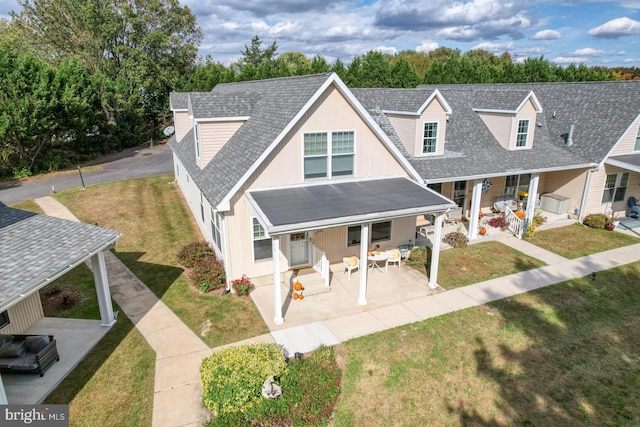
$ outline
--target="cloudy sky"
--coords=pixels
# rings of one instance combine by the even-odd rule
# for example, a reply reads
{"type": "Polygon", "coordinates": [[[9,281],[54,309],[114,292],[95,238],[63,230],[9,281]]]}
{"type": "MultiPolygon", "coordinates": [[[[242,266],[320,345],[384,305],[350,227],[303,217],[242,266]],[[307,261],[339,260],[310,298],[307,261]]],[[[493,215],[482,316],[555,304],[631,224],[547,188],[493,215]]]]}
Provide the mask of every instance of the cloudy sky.
{"type": "MultiPolygon", "coordinates": [[[[617,0],[601,1],[579,0],[548,1],[504,0],[359,0],[347,1],[325,0],[181,0],[197,17],[204,34],[200,50],[202,56],[209,54],[216,61],[227,65],[239,58],[241,52],[255,34],[267,45],[277,41],[278,52],[299,51],[311,57],[319,53],[332,63],[337,57],[347,63],[354,57],[373,49],[392,54],[405,49],[428,52],[438,47],[458,48],[463,52],[471,49],[482,48],[498,55],[507,50],[517,60],[542,56],[558,64],[581,63],[590,66],[640,66],[640,0],[617,0]]],[[[17,8],[17,0],[0,0],[0,17],[17,8]]]]}

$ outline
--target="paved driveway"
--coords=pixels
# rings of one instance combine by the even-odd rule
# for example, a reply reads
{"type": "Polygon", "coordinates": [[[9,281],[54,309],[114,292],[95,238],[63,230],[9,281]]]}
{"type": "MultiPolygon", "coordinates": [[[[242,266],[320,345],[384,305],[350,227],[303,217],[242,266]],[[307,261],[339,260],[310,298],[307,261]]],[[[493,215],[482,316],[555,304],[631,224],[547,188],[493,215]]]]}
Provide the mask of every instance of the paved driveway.
{"type": "MultiPolygon", "coordinates": [[[[172,153],[168,145],[163,144],[148,148],[133,148],[92,162],[89,164],[99,166],[98,170],[83,171],[82,175],[86,186],[93,184],[119,180],[172,173],[173,169],[172,153]]],[[[0,184],[0,200],[7,205],[11,205],[26,200],[45,196],[50,194],[52,186],[58,191],[81,186],[82,182],[77,172],[72,172],[68,174],[57,174],[57,176],[45,176],[23,181],[15,181],[0,184]]]]}

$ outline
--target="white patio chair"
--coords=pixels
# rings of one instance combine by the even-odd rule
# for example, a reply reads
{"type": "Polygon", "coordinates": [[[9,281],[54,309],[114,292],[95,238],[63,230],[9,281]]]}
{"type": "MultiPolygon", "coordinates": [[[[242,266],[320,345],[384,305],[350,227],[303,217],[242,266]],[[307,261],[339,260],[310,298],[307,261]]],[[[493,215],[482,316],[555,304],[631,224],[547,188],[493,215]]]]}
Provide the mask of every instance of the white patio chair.
{"type": "Polygon", "coordinates": [[[454,208],[456,209],[451,209],[447,215],[447,222],[454,222],[461,221],[462,219],[463,209],[461,208],[454,208]]]}
{"type": "Polygon", "coordinates": [[[350,256],[352,257],[344,257],[343,260],[344,267],[343,272],[348,271],[348,277],[350,281],[351,276],[351,272],[354,270],[359,269],[359,258],[355,256],[350,256]]]}
{"type": "Polygon", "coordinates": [[[385,270],[389,271],[388,270],[388,265],[390,264],[397,263],[399,270],[400,268],[401,254],[399,249],[391,249],[386,251],[389,255],[390,256],[386,259],[385,266],[385,270]]]}

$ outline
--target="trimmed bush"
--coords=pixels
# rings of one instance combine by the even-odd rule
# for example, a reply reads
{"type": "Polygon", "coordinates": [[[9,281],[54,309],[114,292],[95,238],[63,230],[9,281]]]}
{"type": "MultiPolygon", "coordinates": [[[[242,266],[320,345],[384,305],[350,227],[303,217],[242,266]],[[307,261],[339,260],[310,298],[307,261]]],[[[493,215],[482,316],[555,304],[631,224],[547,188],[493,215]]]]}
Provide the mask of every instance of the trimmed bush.
{"type": "Polygon", "coordinates": [[[279,377],[284,371],[287,365],[282,351],[278,345],[274,344],[256,344],[237,346],[217,351],[203,360],[200,369],[200,374],[203,391],[203,405],[211,410],[215,415],[228,414],[235,412],[244,413],[262,398],[261,392],[264,381],[270,376],[279,377]]]}
{"type": "Polygon", "coordinates": [[[270,399],[262,398],[259,403],[247,411],[247,418],[252,421],[252,425],[289,426],[314,426],[327,425],[340,392],[341,371],[337,365],[334,351],[332,347],[321,346],[307,358],[299,360],[291,360],[279,383],[283,389],[283,393],[278,399],[270,399]]]}
{"type": "Polygon", "coordinates": [[[179,262],[186,268],[192,268],[197,260],[208,257],[215,257],[215,253],[208,243],[205,241],[194,241],[183,246],[177,254],[179,262]]]}
{"type": "Polygon", "coordinates": [[[192,285],[196,288],[204,292],[221,288],[226,286],[226,276],[222,262],[213,257],[206,257],[196,260],[193,266],[187,273],[192,285]]]}
{"type": "Polygon", "coordinates": [[[608,221],[608,217],[606,215],[599,213],[594,214],[590,214],[586,216],[583,220],[583,224],[588,227],[593,228],[600,229],[604,229],[605,225],[608,221]]]}
{"type": "Polygon", "coordinates": [[[453,248],[467,247],[468,242],[468,238],[463,232],[459,231],[454,231],[456,232],[451,232],[446,235],[441,241],[448,244],[453,248]]]}

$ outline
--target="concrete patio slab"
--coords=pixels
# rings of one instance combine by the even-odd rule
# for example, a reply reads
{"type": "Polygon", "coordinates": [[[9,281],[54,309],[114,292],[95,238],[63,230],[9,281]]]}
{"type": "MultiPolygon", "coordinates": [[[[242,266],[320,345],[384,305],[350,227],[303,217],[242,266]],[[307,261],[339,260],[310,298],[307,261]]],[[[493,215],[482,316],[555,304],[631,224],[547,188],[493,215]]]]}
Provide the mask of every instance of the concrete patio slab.
{"type": "Polygon", "coordinates": [[[337,344],[341,342],[323,322],[313,322],[307,324],[276,331],[273,331],[272,334],[275,340],[283,349],[285,353],[285,357],[290,357],[296,352],[304,353],[314,350],[323,344],[329,346],[337,344]]]}
{"type": "Polygon", "coordinates": [[[37,374],[2,373],[2,378],[9,404],[39,404],[54,390],[108,332],[110,328],[100,326],[100,320],[51,318],[45,317],[24,332],[24,334],[47,335],[54,335],[60,360],[52,365],[45,373],[42,378],[37,374]]]}

